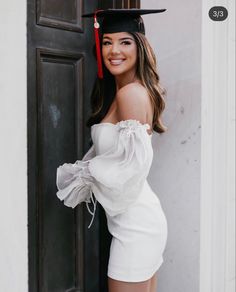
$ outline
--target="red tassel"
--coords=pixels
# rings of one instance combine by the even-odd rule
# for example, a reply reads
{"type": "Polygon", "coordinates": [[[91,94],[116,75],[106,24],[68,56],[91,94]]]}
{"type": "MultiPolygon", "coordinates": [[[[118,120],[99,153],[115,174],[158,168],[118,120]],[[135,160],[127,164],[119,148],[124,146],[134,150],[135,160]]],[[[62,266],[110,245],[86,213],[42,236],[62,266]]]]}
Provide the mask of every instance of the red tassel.
{"type": "Polygon", "coordinates": [[[97,21],[96,14],[97,10],[94,15],[94,28],[95,38],[96,50],[97,62],[98,72],[98,76],[101,80],[103,78],[102,61],[101,51],[99,35],[99,23],[97,21]]]}

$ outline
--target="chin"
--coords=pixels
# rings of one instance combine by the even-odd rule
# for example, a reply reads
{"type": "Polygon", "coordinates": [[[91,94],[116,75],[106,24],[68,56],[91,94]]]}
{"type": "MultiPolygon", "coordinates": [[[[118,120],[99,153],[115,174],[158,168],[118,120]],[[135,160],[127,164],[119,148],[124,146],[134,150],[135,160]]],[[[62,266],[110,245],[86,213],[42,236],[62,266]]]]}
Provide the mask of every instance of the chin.
{"type": "Polygon", "coordinates": [[[108,68],[109,71],[112,75],[117,76],[125,74],[129,72],[129,70],[123,70],[119,69],[115,70],[113,69],[109,70],[108,68]]]}
{"type": "Polygon", "coordinates": [[[124,74],[125,72],[109,71],[113,76],[118,76],[124,74]]]}

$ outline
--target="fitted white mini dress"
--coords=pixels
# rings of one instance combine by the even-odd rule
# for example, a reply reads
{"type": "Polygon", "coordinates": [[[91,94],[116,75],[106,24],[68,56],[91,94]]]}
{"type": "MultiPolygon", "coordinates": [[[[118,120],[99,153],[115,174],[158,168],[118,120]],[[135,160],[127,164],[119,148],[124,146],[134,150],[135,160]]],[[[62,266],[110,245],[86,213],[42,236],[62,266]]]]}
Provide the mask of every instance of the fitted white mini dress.
{"type": "Polygon", "coordinates": [[[129,119],[114,124],[104,122],[91,126],[92,146],[81,160],[77,160],[74,164],[66,163],[58,167],[56,184],[58,189],[57,196],[67,206],[72,208],[85,201],[89,211],[93,215],[90,227],[94,218],[97,200],[105,210],[107,219],[108,229],[112,236],[108,269],[108,276],[116,280],[131,282],[138,282],[150,279],[163,263],[163,254],[166,244],[168,231],[166,218],[158,198],[147,182],[147,177],[152,163],[153,153],[151,137],[146,130],[151,127],[147,124],[141,124],[138,120],[129,119]],[[92,202],[95,208],[92,213],[88,204],[92,202]]]}

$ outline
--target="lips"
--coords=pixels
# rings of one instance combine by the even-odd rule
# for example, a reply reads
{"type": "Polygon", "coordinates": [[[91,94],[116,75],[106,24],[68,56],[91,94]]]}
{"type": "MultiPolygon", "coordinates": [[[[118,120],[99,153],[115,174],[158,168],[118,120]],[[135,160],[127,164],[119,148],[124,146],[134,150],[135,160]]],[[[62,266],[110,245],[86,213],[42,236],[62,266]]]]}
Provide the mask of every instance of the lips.
{"type": "Polygon", "coordinates": [[[126,59],[109,59],[111,65],[119,65],[126,59]]]}

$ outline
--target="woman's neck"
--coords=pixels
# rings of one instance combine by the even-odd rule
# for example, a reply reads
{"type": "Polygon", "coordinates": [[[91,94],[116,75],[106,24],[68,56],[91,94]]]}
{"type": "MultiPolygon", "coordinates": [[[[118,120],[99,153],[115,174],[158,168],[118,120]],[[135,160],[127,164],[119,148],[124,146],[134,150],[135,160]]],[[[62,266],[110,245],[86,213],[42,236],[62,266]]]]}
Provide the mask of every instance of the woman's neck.
{"type": "Polygon", "coordinates": [[[124,75],[119,76],[115,76],[116,87],[116,91],[117,91],[126,85],[133,82],[138,81],[138,78],[132,74],[131,76],[127,76],[127,73],[125,77],[124,75]]]}

